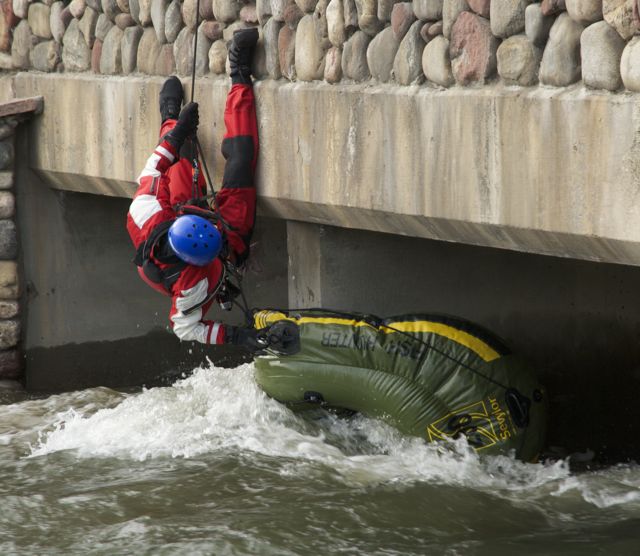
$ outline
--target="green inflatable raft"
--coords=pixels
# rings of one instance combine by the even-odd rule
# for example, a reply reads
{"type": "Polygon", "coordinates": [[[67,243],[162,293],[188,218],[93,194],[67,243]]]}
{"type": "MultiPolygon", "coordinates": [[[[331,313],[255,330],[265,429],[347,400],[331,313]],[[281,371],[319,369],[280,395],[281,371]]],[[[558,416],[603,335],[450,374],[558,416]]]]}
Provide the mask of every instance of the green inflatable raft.
{"type": "Polygon", "coordinates": [[[382,319],[315,310],[283,312],[266,310],[253,315],[256,329],[266,329],[279,321],[291,321],[298,325],[301,348],[292,355],[269,354],[257,357],[255,362],[257,383],[269,396],[296,409],[316,407],[343,408],[385,421],[406,434],[423,438],[430,442],[463,436],[478,452],[490,454],[509,453],[524,461],[535,461],[543,445],[546,419],[546,397],[543,389],[526,363],[512,354],[497,337],[478,326],[458,318],[432,315],[411,315],[382,319]]]}

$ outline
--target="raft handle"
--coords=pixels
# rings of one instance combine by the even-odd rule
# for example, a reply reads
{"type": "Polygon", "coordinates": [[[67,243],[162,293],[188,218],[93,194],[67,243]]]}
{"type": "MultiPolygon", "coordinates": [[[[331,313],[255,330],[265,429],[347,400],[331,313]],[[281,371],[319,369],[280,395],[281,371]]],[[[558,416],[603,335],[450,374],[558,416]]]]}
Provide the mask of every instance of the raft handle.
{"type": "Polygon", "coordinates": [[[323,395],[321,393],[313,391],[305,391],[303,397],[304,401],[308,403],[324,404],[325,402],[323,395]]]}
{"type": "Polygon", "coordinates": [[[513,388],[508,388],[505,394],[505,401],[515,425],[519,428],[524,428],[528,426],[529,422],[529,411],[531,404],[531,400],[522,394],[517,390],[513,388]]]}

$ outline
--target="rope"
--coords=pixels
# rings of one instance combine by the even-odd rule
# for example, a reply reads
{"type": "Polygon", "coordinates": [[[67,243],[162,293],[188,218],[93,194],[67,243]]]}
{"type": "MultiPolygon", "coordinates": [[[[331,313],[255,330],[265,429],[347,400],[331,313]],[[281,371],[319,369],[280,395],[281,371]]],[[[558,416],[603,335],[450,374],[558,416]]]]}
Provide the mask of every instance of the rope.
{"type": "Polygon", "coordinates": [[[191,94],[191,102],[195,101],[194,100],[195,92],[195,82],[196,66],[197,44],[198,35],[199,19],[200,15],[199,12],[200,0],[197,0],[196,9],[196,30],[194,38],[193,60],[192,67],[191,94]]]}
{"type": "Polygon", "coordinates": [[[242,300],[242,305],[236,300],[233,302],[243,311],[247,325],[251,328],[253,325],[253,315],[251,311],[248,307],[248,304],[245,296],[244,291],[241,286],[241,281],[240,279],[238,286],[242,300]]]}
{"type": "MultiPolygon", "coordinates": [[[[233,227],[224,219],[220,213],[217,201],[217,194],[214,188],[201,144],[196,134],[191,140],[194,148],[192,154],[193,177],[192,186],[192,197],[196,202],[205,199],[211,198],[214,212],[217,219],[225,230],[233,230],[233,227]],[[204,175],[206,184],[211,193],[202,195],[199,187],[200,165],[204,170],[204,175]]],[[[232,305],[236,305],[243,313],[248,324],[252,323],[252,315],[248,307],[242,284],[242,279],[237,270],[229,261],[225,261],[225,265],[233,266],[231,273],[236,281],[235,285],[240,293],[242,299],[242,303],[238,302],[237,297],[231,300],[232,305]]],[[[198,35],[200,15],[199,10],[200,0],[197,0],[196,7],[196,24],[194,37],[193,56],[191,80],[191,102],[194,102],[195,91],[196,68],[198,35]]]]}
{"type": "MultiPolygon", "coordinates": [[[[219,213],[219,208],[217,202],[216,194],[206,161],[203,150],[197,135],[192,140],[195,144],[195,153],[193,153],[192,163],[194,170],[194,175],[192,185],[192,193],[193,199],[198,200],[211,197],[213,206],[219,220],[222,224],[224,228],[228,230],[233,229],[224,219],[219,213]],[[210,196],[208,195],[202,196],[199,189],[200,164],[204,170],[205,181],[210,192],[210,196]]],[[[199,10],[200,0],[197,0],[196,7],[196,24],[194,37],[193,56],[191,78],[191,102],[193,102],[195,97],[196,63],[197,57],[198,32],[200,16],[199,10]]]]}

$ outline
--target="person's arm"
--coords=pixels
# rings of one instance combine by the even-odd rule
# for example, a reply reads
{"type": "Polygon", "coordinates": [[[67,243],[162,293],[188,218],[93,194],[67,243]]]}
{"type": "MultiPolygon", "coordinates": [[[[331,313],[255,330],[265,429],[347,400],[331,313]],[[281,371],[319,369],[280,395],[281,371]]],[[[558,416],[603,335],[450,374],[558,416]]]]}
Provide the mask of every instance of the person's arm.
{"type": "Polygon", "coordinates": [[[170,143],[164,139],[154,150],[137,180],[139,185],[129,209],[127,221],[127,228],[136,246],[147,238],[157,225],[175,216],[169,202],[169,195],[168,180],[166,176],[166,172],[176,159],[177,155],[170,143]]]}
{"type": "Polygon", "coordinates": [[[172,305],[169,317],[174,333],[183,341],[196,341],[200,343],[215,345],[232,343],[241,344],[244,338],[240,338],[239,333],[233,334],[236,327],[209,320],[204,320],[204,316],[214,301],[212,294],[222,272],[222,266],[219,260],[215,260],[206,267],[198,267],[191,265],[183,270],[178,280],[173,287],[172,305]]]}
{"type": "Polygon", "coordinates": [[[239,346],[252,353],[258,352],[268,348],[281,353],[291,354],[299,350],[299,336],[296,324],[284,321],[276,323],[268,327],[258,330],[251,326],[235,326],[203,319],[212,301],[207,299],[210,295],[208,272],[201,267],[188,267],[175,285],[170,318],[174,332],[181,340],[213,345],[229,344],[239,346]]]}
{"type": "Polygon", "coordinates": [[[259,341],[258,332],[252,327],[233,326],[219,322],[202,319],[211,304],[210,300],[199,307],[208,298],[209,282],[207,277],[203,277],[191,287],[183,289],[179,286],[176,293],[172,299],[172,307],[170,315],[174,333],[183,341],[196,341],[200,343],[214,345],[229,344],[243,347],[249,351],[254,352],[264,348],[264,344],[259,341]]]}
{"type": "Polygon", "coordinates": [[[177,125],[161,140],[147,160],[145,166],[137,180],[138,188],[129,209],[127,221],[127,228],[136,246],[146,239],[154,228],[163,221],[176,217],[170,202],[169,181],[166,172],[178,159],[180,149],[185,139],[196,131],[199,119],[197,103],[191,103],[182,110],[177,125]]]}
{"type": "MultiPolygon", "coordinates": [[[[211,295],[209,284],[215,280],[222,270],[214,268],[189,266],[185,268],[173,288],[172,305],[169,317],[175,334],[183,341],[195,341],[205,344],[220,344],[225,343],[225,325],[215,322],[202,319],[214,300],[206,299],[211,295]]],[[[219,261],[214,261],[212,265],[220,266],[219,261]]]]}

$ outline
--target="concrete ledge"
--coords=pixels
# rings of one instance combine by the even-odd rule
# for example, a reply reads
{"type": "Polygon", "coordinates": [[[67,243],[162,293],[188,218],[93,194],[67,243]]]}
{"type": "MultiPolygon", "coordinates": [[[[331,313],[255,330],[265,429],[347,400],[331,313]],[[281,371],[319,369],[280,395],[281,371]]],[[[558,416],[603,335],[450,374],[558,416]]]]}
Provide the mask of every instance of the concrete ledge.
{"type": "Polygon", "coordinates": [[[137,188],[137,184],[133,181],[123,181],[101,176],[95,176],[84,174],[78,174],[46,170],[37,168],[33,168],[47,184],[50,188],[81,193],[88,193],[113,197],[119,197],[130,198],[137,188]]]}
{"type": "MultiPolygon", "coordinates": [[[[256,82],[260,131],[259,192],[266,212],[285,218],[575,258],[640,265],[640,227],[628,223],[640,221],[640,104],[637,95],[591,92],[581,87],[570,89],[500,87],[438,89],[365,84],[332,86],[325,83],[291,83],[283,81],[256,82]]],[[[43,94],[48,108],[31,126],[31,165],[56,188],[127,197],[155,141],[159,122],[157,96],[163,78],[21,73],[14,78],[16,95],[43,94]]],[[[195,97],[201,104],[201,141],[218,184],[224,163],[218,149],[224,132],[223,111],[229,83],[227,78],[199,78],[195,97]]]]}
{"type": "Polygon", "coordinates": [[[417,238],[431,239],[545,255],[599,262],[610,262],[634,266],[640,265],[640,243],[610,239],[500,225],[458,221],[413,215],[401,215],[379,211],[314,204],[262,197],[260,201],[261,213],[286,220],[312,223],[352,229],[359,229],[417,238]]]}
{"type": "Polygon", "coordinates": [[[22,99],[17,99],[0,104],[0,117],[12,116],[27,113],[40,114],[43,109],[44,101],[43,97],[40,96],[34,97],[22,99]]]}

